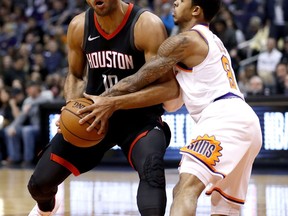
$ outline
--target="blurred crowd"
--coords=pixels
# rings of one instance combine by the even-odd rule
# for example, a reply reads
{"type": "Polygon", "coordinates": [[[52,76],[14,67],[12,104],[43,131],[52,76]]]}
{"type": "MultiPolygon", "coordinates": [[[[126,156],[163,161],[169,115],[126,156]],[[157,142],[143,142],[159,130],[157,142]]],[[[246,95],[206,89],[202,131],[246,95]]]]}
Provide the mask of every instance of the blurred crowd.
{"type": "MultiPolygon", "coordinates": [[[[56,100],[63,100],[63,85],[67,70],[66,32],[69,23],[74,16],[87,9],[86,1],[82,0],[0,0],[0,148],[1,158],[6,166],[30,166],[34,164],[37,144],[40,138],[39,111],[39,104],[56,100]]],[[[223,8],[210,25],[211,30],[220,37],[230,53],[234,70],[240,87],[245,96],[256,95],[288,95],[288,0],[224,0],[223,8]]],[[[165,25],[168,35],[173,36],[179,30],[173,21],[173,0],[129,0],[134,3],[148,9],[159,16],[165,25]]]]}

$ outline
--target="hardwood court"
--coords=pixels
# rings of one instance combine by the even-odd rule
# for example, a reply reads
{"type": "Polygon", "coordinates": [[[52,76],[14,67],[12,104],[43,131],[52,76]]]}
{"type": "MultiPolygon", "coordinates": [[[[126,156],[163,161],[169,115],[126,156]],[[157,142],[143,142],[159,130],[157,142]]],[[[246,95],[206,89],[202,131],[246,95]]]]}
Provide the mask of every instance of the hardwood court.
{"type": "MultiPolygon", "coordinates": [[[[71,176],[59,187],[59,195],[63,201],[58,214],[56,215],[67,216],[135,216],[139,215],[137,211],[136,202],[136,193],[138,181],[137,174],[129,168],[109,167],[103,167],[84,174],[78,177],[71,176]]],[[[243,216],[288,216],[288,173],[280,174],[261,174],[253,173],[249,186],[247,200],[241,214],[243,216]]],[[[30,196],[26,188],[27,183],[33,169],[22,169],[0,168],[0,177],[1,181],[0,188],[0,216],[27,216],[29,212],[35,204],[33,200],[30,196]]],[[[167,211],[166,215],[169,215],[169,209],[172,199],[172,189],[178,178],[177,168],[171,168],[166,170],[167,180],[167,211]]],[[[209,215],[209,199],[203,194],[199,200],[198,211],[198,216],[205,216],[209,215]]]]}

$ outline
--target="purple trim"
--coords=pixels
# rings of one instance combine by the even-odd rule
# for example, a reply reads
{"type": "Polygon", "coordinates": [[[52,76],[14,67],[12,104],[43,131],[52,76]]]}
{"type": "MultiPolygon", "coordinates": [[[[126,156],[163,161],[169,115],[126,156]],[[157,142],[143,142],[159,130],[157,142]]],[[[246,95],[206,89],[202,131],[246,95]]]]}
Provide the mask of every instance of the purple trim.
{"type": "Polygon", "coordinates": [[[219,97],[215,99],[214,100],[213,102],[223,99],[225,99],[238,98],[243,99],[241,97],[230,92],[226,94],[219,97]]]}

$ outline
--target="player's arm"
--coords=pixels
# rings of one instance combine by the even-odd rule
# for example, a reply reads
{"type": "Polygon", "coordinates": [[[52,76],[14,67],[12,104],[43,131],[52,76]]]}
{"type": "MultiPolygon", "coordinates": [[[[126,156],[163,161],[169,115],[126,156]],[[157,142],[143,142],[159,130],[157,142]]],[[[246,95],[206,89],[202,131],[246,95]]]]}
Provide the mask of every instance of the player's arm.
{"type": "Polygon", "coordinates": [[[146,62],[138,71],[138,72],[132,75],[121,80],[115,85],[106,92],[105,95],[112,96],[121,95],[137,91],[142,88],[161,79],[171,72],[173,68],[178,62],[182,62],[188,58],[189,56],[193,56],[196,50],[197,45],[194,39],[186,33],[182,33],[175,36],[170,37],[163,42],[160,47],[156,56],[151,58],[150,61],[146,62]]]}
{"type": "Polygon", "coordinates": [[[73,19],[70,23],[68,28],[67,35],[68,61],[68,73],[65,81],[64,88],[64,94],[66,101],[83,96],[84,89],[86,84],[85,80],[86,70],[85,66],[86,62],[85,56],[83,52],[82,46],[84,34],[84,23],[85,15],[86,14],[82,13],[73,18],[73,19]]]}
{"type": "MultiPolygon", "coordinates": [[[[64,89],[64,96],[67,104],[69,100],[81,97],[83,97],[84,88],[86,84],[85,79],[86,72],[85,71],[85,56],[82,50],[82,43],[84,35],[83,36],[84,28],[84,19],[85,17],[83,12],[72,19],[68,27],[67,36],[68,61],[68,72],[67,76],[65,80],[64,89]]],[[[61,133],[60,127],[60,120],[56,121],[56,125],[58,128],[58,133],[61,133]]]]}
{"type": "MultiPolygon", "coordinates": [[[[178,85],[172,70],[166,75],[168,76],[163,76],[156,80],[152,84],[148,86],[144,89],[139,89],[133,94],[126,94],[122,96],[124,97],[115,98],[115,102],[117,103],[117,109],[127,109],[144,107],[162,103],[167,100],[170,100],[178,96],[179,92],[178,85]]],[[[160,18],[150,12],[144,12],[140,17],[137,23],[136,23],[134,31],[135,45],[138,50],[142,50],[144,53],[146,62],[148,62],[156,56],[160,45],[164,42],[167,37],[167,33],[164,25],[160,18]]]]}

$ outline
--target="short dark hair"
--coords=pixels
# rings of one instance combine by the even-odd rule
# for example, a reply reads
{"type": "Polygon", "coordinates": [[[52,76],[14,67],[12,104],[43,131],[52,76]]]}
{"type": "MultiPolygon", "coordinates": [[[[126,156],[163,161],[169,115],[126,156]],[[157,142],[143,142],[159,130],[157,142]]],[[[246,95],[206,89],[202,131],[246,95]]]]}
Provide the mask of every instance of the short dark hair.
{"type": "Polygon", "coordinates": [[[222,5],[222,0],[191,0],[192,2],[192,6],[199,6],[203,9],[204,17],[207,22],[210,22],[219,11],[222,5]]]}

